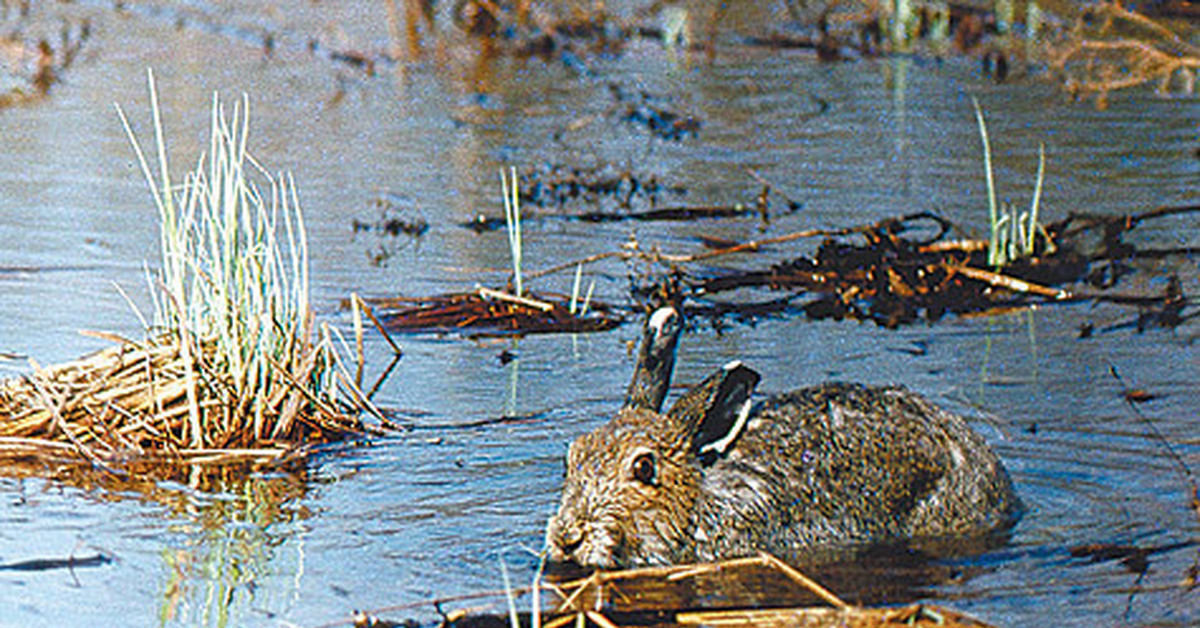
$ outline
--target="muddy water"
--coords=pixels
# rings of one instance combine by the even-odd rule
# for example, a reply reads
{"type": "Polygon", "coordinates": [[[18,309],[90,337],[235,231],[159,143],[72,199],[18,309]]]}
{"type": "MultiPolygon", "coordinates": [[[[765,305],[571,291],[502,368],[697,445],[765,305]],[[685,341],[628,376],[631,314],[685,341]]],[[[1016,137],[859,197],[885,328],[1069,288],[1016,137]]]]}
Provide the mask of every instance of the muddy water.
{"type": "MultiPolygon", "coordinates": [[[[134,336],[141,330],[133,308],[148,311],[143,264],[155,264],[155,213],[112,107],[119,103],[148,140],[147,65],[156,72],[177,175],[196,158],[213,93],[251,97],[253,153],[269,168],[294,173],[308,221],[315,303],[323,319],[345,326],[336,302],[349,294],[415,296],[502,282],[508,261],[503,233],[478,234],[457,226],[478,213],[499,214],[498,170],[503,166],[618,164],[686,188],[685,204],[751,203],[760,188],[744,172],[751,167],[803,207],[774,217],[674,224],[527,222],[526,267],[537,268],[613,248],[631,236],[673,252],[696,252],[700,234],[742,239],[817,227],[839,227],[929,208],[982,234],[986,219],[982,163],[969,99],[975,95],[990,113],[1000,194],[1025,204],[1033,184],[1039,141],[1048,149],[1044,214],[1054,220],[1075,209],[1115,213],[1194,203],[1200,190],[1200,104],[1137,91],[1114,97],[1107,111],[1067,102],[1054,87],[1032,77],[999,87],[980,78],[972,61],[901,58],[823,65],[807,54],[722,47],[713,61],[638,41],[618,55],[584,57],[595,76],[581,77],[559,62],[501,60],[476,66],[470,46],[451,36],[404,72],[384,66],[374,78],[308,48],[378,50],[388,45],[383,14],[360,14],[354,3],[190,4],[169,13],[135,2],[123,13],[98,2],[54,9],[92,17],[93,39],[47,100],[0,112],[0,348],[18,359],[0,363],[5,375],[24,371],[26,355],[44,364],[64,361],[107,344],[76,332],[90,328],[134,336]],[[698,137],[668,143],[617,119],[607,82],[652,94],[658,103],[703,120],[698,137]],[[431,227],[419,240],[353,232],[352,220],[377,220],[380,197],[431,227]],[[268,58],[255,35],[266,27],[278,35],[268,58]]],[[[531,579],[544,520],[555,506],[565,442],[603,421],[618,404],[631,366],[627,345],[638,333],[629,325],[611,333],[480,342],[436,337],[404,337],[405,356],[381,386],[376,399],[415,427],[400,437],[324,454],[303,477],[260,474],[213,494],[166,482],[154,492],[102,493],[38,479],[0,479],[0,562],[105,553],[113,563],[73,570],[0,571],[0,625],[317,625],[345,618],[348,613],[501,587],[500,560],[523,582],[531,579]]],[[[1030,510],[1007,545],[982,554],[936,560],[918,586],[890,588],[885,601],[930,599],[1005,625],[1190,625],[1200,621],[1200,602],[1180,584],[1197,560],[1197,519],[1187,511],[1187,483],[1148,422],[1189,465],[1200,468],[1194,425],[1198,375],[1194,320],[1174,330],[1121,328],[1137,314],[1130,309],[1082,304],[945,320],[891,331],[853,322],[775,320],[691,333],[683,340],[677,381],[694,382],[728,359],[742,359],[765,374],[761,390],[782,390],[827,378],[905,384],[967,414],[1004,457],[1030,510]],[[1147,566],[1070,556],[1068,547],[1104,543],[1151,549],[1147,566]],[[1110,369],[1159,398],[1133,409],[1110,369]],[[1084,323],[1101,331],[1088,339],[1077,338],[1084,323]]],[[[1139,229],[1136,242],[1149,246],[1198,246],[1195,219],[1166,219],[1139,229]]],[[[1188,295],[1200,291],[1195,258],[1169,257],[1124,289],[1161,291],[1165,274],[1178,272],[1188,295]]],[[[596,298],[626,303],[628,268],[616,264],[595,267],[596,298]]],[[[390,356],[383,340],[368,338],[368,380],[382,375],[390,356]]],[[[779,17],[767,11],[732,24],[750,32],[779,17]]],[[[570,276],[539,279],[536,289],[568,291],[570,276]]],[[[812,251],[803,244],[765,253],[779,259],[812,251]]],[[[765,264],[762,258],[730,259],[711,269],[765,264]]],[[[432,608],[393,613],[430,621],[432,608]]],[[[874,579],[902,577],[880,566],[874,579]]]]}

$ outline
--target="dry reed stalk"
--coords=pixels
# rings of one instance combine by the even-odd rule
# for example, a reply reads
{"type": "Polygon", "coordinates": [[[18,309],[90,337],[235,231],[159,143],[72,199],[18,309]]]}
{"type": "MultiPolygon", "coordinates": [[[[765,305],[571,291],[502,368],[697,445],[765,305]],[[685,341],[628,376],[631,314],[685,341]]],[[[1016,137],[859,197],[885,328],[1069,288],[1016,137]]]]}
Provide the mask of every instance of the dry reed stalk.
{"type": "Polygon", "coordinates": [[[1064,289],[1051,288],[998,273],[964,265],[943,263],[942,267],[948,272],[952,274],[956,273],[978,281],[981,281],[993,286],[1024,294],[1033,294],[1057,300],[1066,300],[1072,298],[1072,293],[1064,289]]]}
{"type": "Polygon", "coordinates": [[[887,626],[920,626],[950,628],[987,628],[985,624],[951,611],[923,605],[913,605],[896,609],[870,609],[858,608],[842,609],[818,608],[748,609],[678,613],[675,619],[677,624],[685,626],[700,625],[722,627],[739,626],[793,628],[879,628],[887,626]]]}

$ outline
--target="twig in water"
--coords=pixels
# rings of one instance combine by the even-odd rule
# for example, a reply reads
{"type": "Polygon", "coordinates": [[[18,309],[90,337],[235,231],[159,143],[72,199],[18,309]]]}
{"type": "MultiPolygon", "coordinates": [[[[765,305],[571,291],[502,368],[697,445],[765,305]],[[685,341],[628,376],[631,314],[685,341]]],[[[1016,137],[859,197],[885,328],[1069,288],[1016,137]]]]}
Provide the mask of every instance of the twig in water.
{"type": "Polygon", "coordinates": [[[754,252],[767,245],[814,237],[829,236],[843,236],[870,230],[868,226],[838,229],[813,229],[796,232],[775,237],[753,240],[733,246],[691,255],[661,255],[662,259],[670,262],[681,263],[694,262],[730,254],[742,252],[754,252]]]}
{"type": "Polygon", "coordinates": [[[1119,383],[1123,390],[1123,397],[1130,408],[1140,421],[1145,424],[1156,442],[1159,443],[1173,461],[1191,488],[1192,495],[1190,506],[1200,520],[1200,488],[1191,469],[1165,436],[1151,420],[1143,414],[1136,404],[1132,394],[1133,389],[1129,387],[1119,373],[1115,365],[1109,364],[1110,375],[1119,383]]]}
{"type": "Polygon", "coordinates": [[[403,356],[403,350],[393,339],[385,327],[376,316],[372,308],[364,301],[356,295],[353,298],[358,302],[358,306],[361,307],[378,331],[380,332],[391,347],[394,353],[397,358],[403,356]]]}
{"type": "Polygon", "coordinates": [[[763,563],[774,568],[833,606],[842,610],[851,609],[850,605],[839,598],[827,589],[776,557],[768,553],[759,551],[759,557],[763,563]]]}
{"type": "Polygon", "coordinates": [[[958,273],[967,277],[1016,292],[1039,295],[1059,300],[1071,299],[1074,295],[1068,290],[1051,288],[998,273],[963,265],[956,265],[945,263],[941,264],[949,273],[958,273]]]}
{"type": "Polygon", "coordinates": [[[482,298],[506,301],[534,308],[546,312],[551,312],[555,307],[549,303],[531,298],[514,295],[480,286],[478,293],[482,298]]]}
{"type": "Polygon", "coordinates": [[[784,199],[789,205],[789,209],[799,209],[803,204],[793,199],[781,191],[779,187],[774,185],[769,181],[763,177],[754,169],[747,168],[745,171],[749,176],[769,190],[773,191],[784,199]]]}
{"type": "Polygon", "coordinates": [[[627,251],[611,251],[592,255],[578,260],[574,260],[560,264],[544,269],[530,273],[526,277],[533,279],[557,273],[572,268],[615,257],[626,259],[632,257],[634,253],[627,251]]]}

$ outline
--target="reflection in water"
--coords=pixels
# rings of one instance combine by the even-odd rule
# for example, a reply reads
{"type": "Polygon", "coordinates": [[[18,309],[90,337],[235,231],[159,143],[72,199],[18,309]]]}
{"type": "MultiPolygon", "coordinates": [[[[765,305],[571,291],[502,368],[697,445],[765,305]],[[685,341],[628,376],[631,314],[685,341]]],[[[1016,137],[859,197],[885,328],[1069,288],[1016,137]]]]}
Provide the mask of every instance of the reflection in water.
{"type": "MultiPolygon", "coordinates": [[[[312,515],[302,503],[312,483],[308,470],[296,463],[280,466],[242,464],[201,466],[131,466],[116,473],[70,462],[51,471],[57,484],[78,487],[84,494],[111,507],[132,501],[147,507],[165,509],[160,518],[169,523],[165,529],[145,531],[162,542],[158,567],[146,566],[159,598],[158,623],[164,626],[244,626],[250,613],[278,614],[287,610],[297,598],[304,570],[302,523],[312,515]]],[[[8,461],[3,470],[5,476],[46,476],[49,469],[41,462],[8,461]]],[[[100,539],[100,556],[110,556],[116,563],[109,568],[119,572],[127,561],[137,562],[137,555],[127,554],[100,539]]]]}
{"type": "Polygon", "coordinates": [[[292,525],[307,518],[308,512],[295,504],[306,492],[304,479],[288,474],[253,474],[243,480],[215,485],[217,498],[189,501],[182,520],[172,524],[172,534],[183,538],[176,546],[165,548],[161,554],[166,577],[161,595],[159,623],[164,626],[236,626],[245,624],[247,612],[265,612],[270,615],[284,611],[299,593],[299,585],[304,572],[303,538],[292,525]],[[290,571],[292,577],[274,578],[271,586],[261,587],[260,582],[290,571]],[[283,550],[294,546],[294,558],[283,550]]]}
{"type": "Polygon", "coordinates": [[[984,321],[985,339],[979,367],[979,386],[977,398],[981,403],[984,399],[985,387],[1020,384],[1036,389],[1040,388],[1038,373],[1038,343],[1035,312],[1031,307],[1007,312],[994,313],[984,321]],[[994,343],[1005,343],[1009,346],[1004,358],[998,360],[992,356],[994,343]],[[1023,370],[1026,374],[1013,374],[1023,370]]]}

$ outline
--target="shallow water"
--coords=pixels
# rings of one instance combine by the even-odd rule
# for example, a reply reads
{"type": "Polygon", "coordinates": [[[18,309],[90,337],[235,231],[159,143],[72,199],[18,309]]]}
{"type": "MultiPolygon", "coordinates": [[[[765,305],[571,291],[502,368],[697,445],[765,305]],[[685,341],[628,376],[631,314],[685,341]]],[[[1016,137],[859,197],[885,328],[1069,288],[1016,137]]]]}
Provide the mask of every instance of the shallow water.
{"type": "MultiPolygon", "coordinates": [[[[402,73],[384,66],[376,77],[308,52],[308,42],[374,51],[388,45],[383,16],[359,14],[354,3],[283,3],[273,8],[197,2],[167,14],[134,3],[122,14],[99,2],[44,9],[92,16],[94,33],[80,60],[44,100],[0,113],[0,351],[55,364],[108,344],[76,332],[92,328],[137,337],[139,320],[114,283],[148,313],[143,264],[155,264],[155,212],[112,106],[119,103],[149,141],[145,64],[152,58],[178,176],[196,159],[214,90],[230,101],[247,92],[252,112],[251,150],[270,169],[294,173],[309,229],[315,306],[324,320],[347,325],[336,303],[350,294],[418,296],[503,282],[509,254],[503,233],[478,234],[457,225],[479,213],[500,214],[499,168],[552,163],[629,166],[687,188],[686,204],[751,203],[761,187],[743,172],[751,167],[804,207],[772,217],[678,223],[526,222],[526,267],[537,268],[611,249],[631,236],[673,252],[695,252],[699,234],[742,239],[810,228],[848,226],[919,210],[934,210],[981,233],[987,227],[982,166],[970,98],[976,96],[989,113],[1000,194],[1025,204],[1036,174],[1038,142],[1046,142],[1048,161],[1043,214],[1052,221],[1074,210],[1120,213],[1195,203],[1200,190],[1200,102],[1135,91],[1114,96],[1107,110],[1067,102],[1054,86],[1034,78],[997,86],[979,77],[974,61],[913,57],[819,65],[810,54],[722,47],[713,61],[635,41],[620,55],[585,57],[596,78],[580,78],[559,62],[499,60],[477,69],[468,45],[453,38],[402,73]],[[697,138],[659,141],[611,112],[610,81],[704,120],[697,138]],[[374,221],[382,194],[431,227],[416,240],[353,232],[352,220],[374,221]],[[271,58],[247,33],[265,26],[280,33],[271,58]]],[[[636,323],[605,334],[483,341],[419,336],[401,338],[406,353],[375,398],[418,428],[368,446],[340,448],[316,459],[305,477],[259,475],[214,495],[167,483],[155,494],[89,491],[43,479],[0,479],[0,563],[103,552],[116,559],[104,566],[41,572],[0,571],[0,625],[317,625],[345,619],[352,609],[374,609],[501,587],[499,561],[505,560],[518,583],[531,580],[545,519],[555,507],[565,443],[601,422],[619,405],[632,364],[626,344],[639,334],[636,323]],[[502,365],[505,348],[519,359],[502,365]]],[[[979,556],[946,559],[953,577],[930,582],[911,593],[1005,626],[1122,624],[1182,626],[1200,622],[1196,592],[1179,586],[1200,555],[1189,545],[1151,554],[1144,574],[1116,561],[1070,557],[1071,546],[1107,543],[1166,548],[1198,537],[1185,480],[1149,423],[1191,467],[1200,467],[1194,398],[1200,391],[1194,319],[1173,330],[1121,328],[1137,311],[1109,305],[1078,304],[940,321],[892,330],[861,323],[788,319],[689,332],[681,345],[677,382],[696,382],[718,365],[740,358],[764,374],[761,391],[779,391],[828,378],[906,385],[967,414],[1004,458],[1029,509],[1008,544],[979,556]],[[1125,403],[1110,366],[1131,386],[1159,396],[1135,409],[1125,403]],[[1090,339],[1077,338],[1085,322],[1100,330],[1090,339]]],[[[1195,215],[1153,221],[1133,234],[1141,246],[1198,246],[1195,215]]],[[[1171,256],[1124,290],[1159,291],[1166,273],[1178,273],[1189,296],[1200,291],[1196,259],[1171,256]]],[[[627,301],[627,268],[614,264],[595,268],[597,299],[627,301]]],[[[388,367],[389,347],[369,336],[368,381],[388,367]]],[[[570,291],[570,273],[537,281],[536,289],[570,291]]],[[[766,252],[775,260],[812,252],[813,242],[766,252]]],[[[765,264],[759,257],[714,261],[714,270],[765,264]]],[[[732,25],[749,30],[777,17],[766,10],[732,25]]],[[[435,619],[429,606],[388,616],[435,619]]],[[[5,376],[28,368],[21,358],[0,363],[5,376]]]]}

